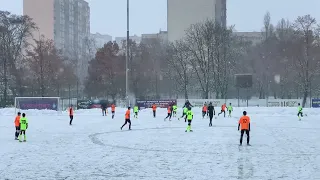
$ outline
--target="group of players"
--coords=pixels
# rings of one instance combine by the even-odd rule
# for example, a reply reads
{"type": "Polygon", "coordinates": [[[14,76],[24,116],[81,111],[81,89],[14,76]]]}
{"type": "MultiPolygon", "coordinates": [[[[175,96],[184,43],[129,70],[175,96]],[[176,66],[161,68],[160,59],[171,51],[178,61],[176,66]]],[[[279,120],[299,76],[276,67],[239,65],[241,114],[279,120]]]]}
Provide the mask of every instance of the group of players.
{"type": "MultiPolygon", "coordinates": [[[[251,146],[250,145],[249,143],[250,137],[250,117],[248,116],[246,111],[244,111],[242,116],[239,121],[238,130],[238,131],[241,130],[240,139],[240,145],[242,145],[242,141],[244,133],[246,133],[247,137],[247,145],[251,146]]],[[[181,117],[177,119],[180,120],[180,118],[184,118],[186,123],[187,121],[188,123],[187,128],[184,132],[194,132],[191,128],[191,124],[194,117],[194,116],[191,103],[187,100],[184,105],[183,108],[183,113],[181,117]]],[[[215,115],[215,110],[213,105],[210,101],[209,106],[205,103],[202,108],[202,117],[204,118],[205,116],[209,117],[210,122],[209,123],[209,127],[212,127],[212,120],[215,115]]],[[[168,118],[171,122],[171,118],[177,116],[177,106],[176,104],[172,104],[167,106],[167,115],[164,119],[165,122],[168,118]]],[[[131,121],[130,119],[131,107],[128,107],[125,114],[125,122],[121,127],[121,131],[125,125],[129,123],[129,130],[131,130],[131,121]]],[[[231,103],[227,107],[225,103],[221,107],[221,111],[218,115],[222,114],[226,115],[226,111],[228,111],[228,116],[231,117],[231,114],[233,110],[231,103]]],[[[156,111],[157,107],[154,103],[151,107],[153,112],[153,116],[155,119],[156,115],[156,111]]],[[[137,118],[138,112],[139,111],[137,106],[134,107],[135,118],[137,118]]]]}
{"type": "MultiPolygon", "coordinates": [[[[22,118],[19,111],[14,122],[16,130],[15,133],[15,140],[19,140],[21,142],[26,142],[26,131],[28,127],[28,121],[25,113],[22,113],[22,118]],[[22,136],[24,136],[24,140],[22,141],[22,136]]],[[[238,123],[238,132],[241,128],[240,141],[240,145],[242,145],[242,140],[245,132],[247,136],[247,145],[249,145],[250,135],[250,117],[248,116],[246,111],[243,111],[243,115],[240,119],[238,123]]],[[[191,125],[194,115],[192,111],[192,107],[191,103],[187,100],[183,107],[183,115],[177,120],[180,120],[180,118],[184,118],[186,123],[188,120],[187,130],[186,128],[185,132],[193,132],[191,125]]],[[[209,106],[205,103],[202,108],[202,117],[204,118],[205,116],[209,117],[209,127],[212,127],[212,120],[215,115],[215,111],[214,107],[210,101],[209,106]]],[[[177,117],[177,104],[172,104],[167,107],[167,116],[164,120],[166,121],[169,117],[170,122],[172,117],[177,117]]],[[[228,117],[230,117],[233,110],[231,102],[228,107],[224,103],[221,107],[221,111],[218,116],[223,113],[225,118],[226,110],[228,111],[228,117]]],[[[121,127],[121,131],[125,125],[129,123],[129,130],[131,130],[131,121],[130,119],[131,109],[129,106],[125,113],[125,123],[121,127]]],[[[70,118],[69,125],[72,125],[74,109],[72,105],[68,109],[69,116],[70,118]]],[[[298,102],[298,115],[300,121],[302,116],[303,118],[302,106],[298,102]]],[[[134,118],[138,118],[139,106],[134,106],[133,110],[134,114],[134,118]]],[[[107,116],[107,106],[101,106],[102,112],[102,116],[107,116]]],[[[113,104],[111,105],[112,119],[113,119],[115,115],[115,110],[116,106],[113,104]]],[[[151,108],[152,108],[154,119],[156,116],[156,111],[157,107],[154,103],[151,108]]]]}

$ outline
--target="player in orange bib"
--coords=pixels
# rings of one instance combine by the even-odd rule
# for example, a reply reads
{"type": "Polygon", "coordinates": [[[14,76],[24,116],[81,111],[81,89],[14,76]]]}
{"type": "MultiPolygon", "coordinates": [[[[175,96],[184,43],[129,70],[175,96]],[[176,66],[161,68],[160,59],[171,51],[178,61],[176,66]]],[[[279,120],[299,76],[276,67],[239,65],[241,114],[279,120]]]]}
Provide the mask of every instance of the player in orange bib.
{"type": "Polygon", "coordinates": [[[224,103],[221,107],[221,111],[218,115],[218,116],[223,113],[224,113],[224,117],[225,117],[226,103],[224,103]]]}
{"type": "Polygon", "coordinates": [[[202,108],[202,117],[204,118],[207,113],[207,108],[208,108],[206,103],[205,103],[202,108]]]}
{"type": "Polygon", "coordinates": [[[121,129],[121,131],[123,127],[128,123],[129,123],[129,130],[131,130],[131,126],[130,113],[131,107],[128,107],[128,108],[125,114],[125,122],[122,126],[121,129]]]}
{"type": "Polygon", "coordinates": [[[74,112],[73,105],[71,105],[68,110],[69,115],[70,119],[69,125],[72,125],[73,118],[74,112]]]}
{"type": "Polygon", "coordinates": [[[114,119],[115,113],[115,108],[116,108],[114,104],[111,105],[112,119],[114,119]]]}
{"type": "Polygon", "coordinates": [[[170,122],[171,121],[172,113],[172,107],[169,105],[167,109],[167,114],[168,112],[166,119],[165,117],[164,122],[168,117],[170,122]]]}
{"type": "Polygon", "coordinates": [[[247,145],[250,146],[249,142],[250,138],[249,131],[250,133],[250,118],[251,117],[247,116],[247,112],[245,111],[243,111],[243,116],[240,118],[238,128],[238,132],[241,126],[240,146],[242,145],[242,141],[244,133],[245,132],[246,132],[247,138],[247,145]]]}
{"type": "Polygon", "coordinates": [[[20,120],[21,114],[19,111],[16,117],[14,122],[16,131],[15,134],[15,140],[19,140],[18,137],[19,137],[20,129],[20,120]]]}
{"type": "Polygon", "coordinates": [[[153,117],[156,118],[156,112],[157,106],[154,104],[152,105],[153,117]]]}

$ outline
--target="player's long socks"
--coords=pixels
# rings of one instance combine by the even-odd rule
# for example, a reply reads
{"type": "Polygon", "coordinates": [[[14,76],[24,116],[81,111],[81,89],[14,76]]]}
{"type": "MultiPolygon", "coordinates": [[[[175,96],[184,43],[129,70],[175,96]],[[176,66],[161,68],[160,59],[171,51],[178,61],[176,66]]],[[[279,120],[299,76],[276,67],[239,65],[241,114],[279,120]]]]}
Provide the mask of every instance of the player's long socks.
{"type": "Polygon", "coordinates": [[[191,130],[191,125],[188,125],[186,130],[187,132],[191,130]]]}
{"type": "MultiPolygon", "coordinates": [[[[18,141],[22,141],[22,135],[23,134],[19,135],[18,139],[20,140],[18,141]]],[[[24,133],[24,141],[26,141],[26,135],[24,133]]]]}

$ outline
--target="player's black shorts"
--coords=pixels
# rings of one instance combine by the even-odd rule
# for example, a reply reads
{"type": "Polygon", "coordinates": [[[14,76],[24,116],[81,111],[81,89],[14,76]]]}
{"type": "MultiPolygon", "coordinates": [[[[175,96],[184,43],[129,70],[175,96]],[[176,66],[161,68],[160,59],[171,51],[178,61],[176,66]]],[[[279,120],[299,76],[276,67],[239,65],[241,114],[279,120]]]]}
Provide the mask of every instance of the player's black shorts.
{"type": "Polygon", "coordinates": [[[116,113],[114,112],[116,111],[112,111],[112,114],[116,113]]]}
{"type": "Polygon", "coordinates": [[[135,112],[135,115],[138,115],[138,112],[135,112]]]}
{"type": "Polygon", "coordinates": [[[131,120],[129,119],[125,119],[125,124],[129,123],[130,124],[131,124],[131,120]]]}
{"type": "Polygon", "coordinates": [[[20,130],[20,126],[17,126],[15,127],[17,131],[20,130]]]}

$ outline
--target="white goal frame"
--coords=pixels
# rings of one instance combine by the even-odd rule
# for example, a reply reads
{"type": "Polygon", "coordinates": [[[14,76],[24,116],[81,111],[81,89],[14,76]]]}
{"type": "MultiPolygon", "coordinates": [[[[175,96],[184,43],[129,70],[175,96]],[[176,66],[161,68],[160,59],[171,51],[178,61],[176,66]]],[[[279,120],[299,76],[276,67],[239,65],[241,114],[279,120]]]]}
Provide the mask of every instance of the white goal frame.
{"type": "Polygon", "coordinates": [[[17,104],[18,106],[17,102],[17,99],[57,99],[58,102],[57,107],[57,112],[60,112],[61,111],[60,104],[60,97],[15,97],[14,105],[15,107],[15,113],[17,113],[17,110],[20,110],[20,104],[18,108],[17,104]]]}

